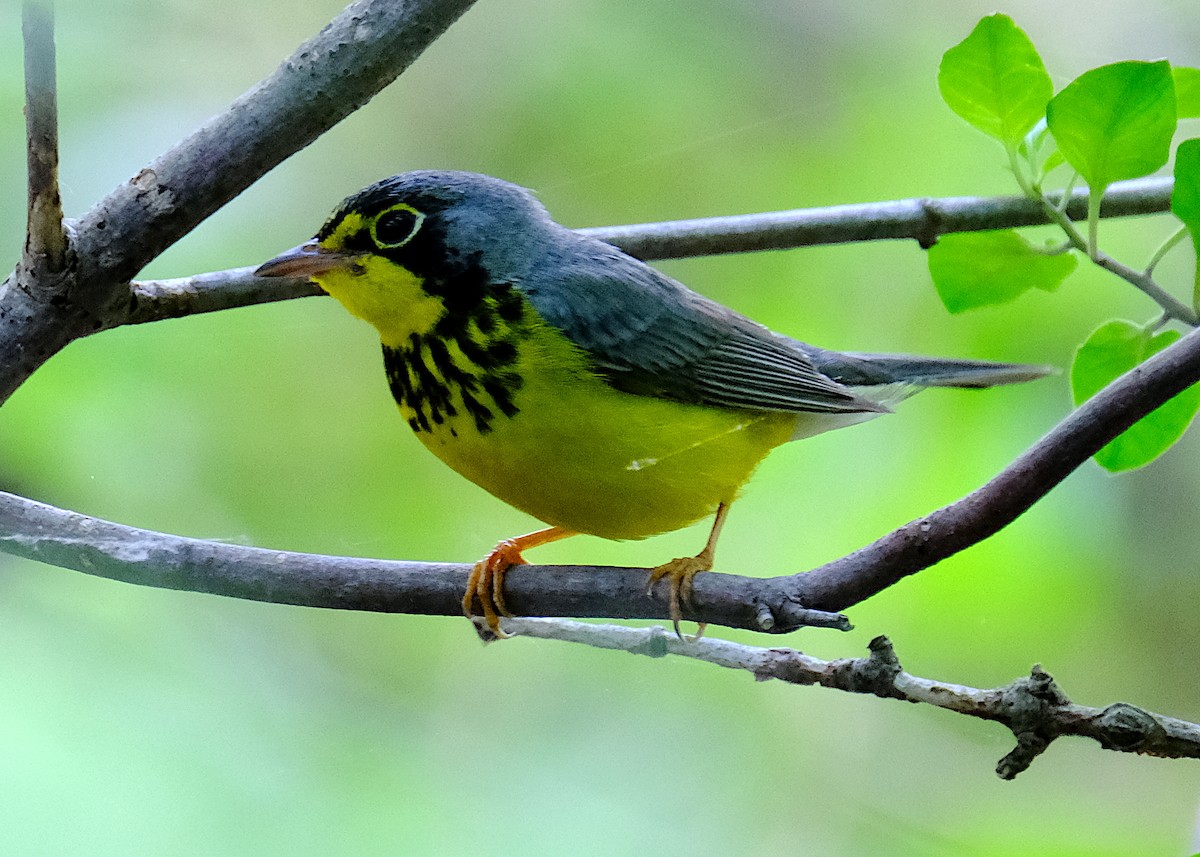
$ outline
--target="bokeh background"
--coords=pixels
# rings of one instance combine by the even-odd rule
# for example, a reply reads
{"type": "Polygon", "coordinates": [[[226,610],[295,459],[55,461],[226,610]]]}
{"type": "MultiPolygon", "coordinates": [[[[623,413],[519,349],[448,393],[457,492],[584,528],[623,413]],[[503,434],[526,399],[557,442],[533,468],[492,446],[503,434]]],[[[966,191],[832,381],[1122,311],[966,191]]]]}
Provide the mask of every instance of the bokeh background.
{"type": "MultiPolygon", "coordinates": [[[[138,588],[0,556],[0,850],[3,854],[782,854],[1153,855],[1190,853],[1200,791],[1197,764],[1136,758],[1065,739],[1012,784],[991,771],[1012,740],[1001,728],[926,708],[767,682],[680,659],[654,661],[525,639],[483,648],[464,620],[325,612],[138,588]]],[[[259,262],[311,235],[341,197],[382,176],[419,166],[481,170],[533,187],[562,223],[584,226],[910,197],[1012,192],[999,151],[940,104],[934,82],[939,57],[997,5],[977,0],[914,3],[699,0],[692,2],[483,0],[406,74],[364,109],[259,182],[154,263],[145,276],[174,276],[259,262]]],[[[372,333],[327,299],[309,299],[109,332],[74,344],[37,373],[0,412],[0,485],[48,502],[141,527],[282,549],[465,562],[535,523],[460,479],[422,450],[393,411],[372,333]]],[[[1115,479],[1088,465],[1001,535],[852,609],[855,632],[805,631],[784,642],[712,629],[735,640],[796,645],[822,657],[859,656],[872,635],[888,633],[911,672],[980,687],[1006,683],[1041,661],[1079,703],[1123,701],[1198,720],[1198,442],[1194,432],[1155,465],[1115,479]]],[[[1068,412],[1065,378],[996,392],[928,392],[893,416],[776,451],[731,515],[718,567],[761,576],[795,572],[838,556],[980,484],[1068,412]]],[[[58,13],[63,196],[75,216],[259,79],[339,10],[339,1],[59,0],[58,13]]],[[[662,267],[699,290],[785,332],[827,346],[1068,364],[1075,345],[1110,316],[1149,320],[1154,309],[1120,281],[1082,270],[1053,295],[1033,293],[1010,307],[951,318],[938,304],[916,245],[884,243],[671,262],[662,267]]],[[[1183,0],[1011,1],[1001,5],[1035,38],[1059,87],[1085,69],[1116,59],[1161,57],[1200,66],[1200,19],[1183,0]]],[[[25,208],[18,2],[0,11],[0,268],[18,256],[25,208]]],[[[651,565],[701,546],[705,525],[645,542],[618,544],[585,537],[539,550],[536,561],[651,565]]],[[[1135,265],[1172,229],[1165,218],[1104,224],[1103,243],[1135,265]]],[[[1183,294],[1193,265],[1185,245],[1159,270],[1183,294]]]]}

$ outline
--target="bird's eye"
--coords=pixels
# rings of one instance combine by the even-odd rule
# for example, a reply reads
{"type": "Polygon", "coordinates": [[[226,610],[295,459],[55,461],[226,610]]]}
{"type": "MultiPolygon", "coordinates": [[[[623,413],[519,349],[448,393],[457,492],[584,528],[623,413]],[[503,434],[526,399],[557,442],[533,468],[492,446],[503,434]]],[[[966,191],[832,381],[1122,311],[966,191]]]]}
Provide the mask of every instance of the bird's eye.
{"type": "Polygon", "coordinates": [[[371,225],[372,237],[379,248],[392,249],[403,246],[416,234],[424,219],[424,214],[405,204],[399,204],[379,215],[371,225]]]}

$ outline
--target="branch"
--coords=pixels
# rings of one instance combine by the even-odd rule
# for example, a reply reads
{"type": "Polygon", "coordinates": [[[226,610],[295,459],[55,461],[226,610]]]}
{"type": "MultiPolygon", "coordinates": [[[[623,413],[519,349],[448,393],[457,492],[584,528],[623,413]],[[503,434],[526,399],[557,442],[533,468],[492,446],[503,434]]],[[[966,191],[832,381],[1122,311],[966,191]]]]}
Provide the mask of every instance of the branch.
{"type": "MultiPolygon", "coordinates": [[[[1075,224],[1079,210],[1069,211],[1061,205],[1061,196],[1051,197],[1043,196],[1040,191],[1026,187],[1030,197],[1042,206],[1049,220],[1057,224],[1065,234],[1068,244],[1099,267],[1125,280],[1141,291],[1161,307],[1167,317],[1193,327],[1200,321],[1195,310],[1177,299],[1156,283],[1151,273],[1162,255],[1156,256],[1144,271],[1137,271],[1093,247],[1095,236],[1085,237],[1075,224]]],[[[1090,190],[1086,193],[1076,192],[1075,199],[1089,199],[1090,190]]],[[[1167,203],[1169,208],[1172,186],[1167,179],[1167,203]]],[[[1171,244],[1170,239],[1159,252],[1164,253],[1171,244]]]]}
{"type": "Polygon", "coordinates": [[[274,73],[235,101],[230,107],[99,202],[71,228],[75,262],[56,282],[32,284],[19,269],[0,288],[0,367],[0,404],[37,368],[73,339],[126,322],[137,307],[128,281],[152,259],[277,164],[300,149],[369,100],[413,62],[422,51],[472,5],[473,0],[358,0],[280,65],[274,73]]]}
{"type": "Polygon", "coordinates": [[[1113,258],[1102,251],[1098,251],[1091,259],[1096,265],[1129,283],[1159,305],[1166,317],[1195,328],[1200,321],[1200,317],[1195,310],[1177,299],[1156,282],[1150,270],[1138,271],[1113,258]]]}
{"type": "MultiPolygon", "coordinates": [[[[644,224],[580,229],[581,233],[606,241],[639,258],[652,260],[886,239],[915,239],[925,248],[947,233],[1044,224],[1050,222],[1041,204],[1022,197],[914,199],[644,224]]],[[[108,327],[129,323],[138,323],[322,293],[304,280],[273,279],[269,285],[248,276],[253,268],[239,268],[177,279],[132,284],[139,301],[127,318],[114,320],[108,327]]],[[[1108,190],[1102,212],[1107,218],[1169,211],[1172,179],[1155,178],[1113,184],[1108,190]]],[[[1086,214],[1086,193],[1073,193],[1068,209],[1076,216],[1086,214]]]]}
{"type": "Polygon", "coordinates": [[[58,182],[58,135],[53,8],[52,0],[26,0],[23,7],[22,28],[24,43],[28,189],[27,233],[23,264],[27,269],[34,268],[40,259],[50,273],[61,271],[66,265],[67,241],[63,226],[63,214],[58,182]]]}
{"type": "Polygon", "coordinates": [[[69,299],[71,281],[67,268],[70,257],[58,183],[57,111],[53,8],[51,0],[26,0],[22,14],[25,76],[28,192],[26,237],[19,264],[0,287],[0,404],[39,366],[71,340],[83,334],[85,325],[69,299]]]}
{"type": "MultiPolygon", "coordinates": [[[[1039,202],[1023,196],[926,198],[635,225],[582,229],[584,233],[613,244],[641,259],[663,259],[887,239],[912,239],[928,249],[942,234],[1049,224],[1051,220],[1039,202]]],[[[1105,195],[1100,214],[1107,218],[1169,211],[1173,180],[1167,176],[1111,184],[1105,195]]],[[[1072,192],[1066,211],[1073,219],[1087,216],[1087,189],[1072,192]]],[[[1052,194],[1051,202],[1061,201],[1052,194]]]]}
{"type": "MultiPolygon", "coordinates": [[[[83,335],[116,326],[320,293],[308,282],[262,282],[244,268],[170,281],[128,282],[143,266],[282,160],[307,145],[386,86],[471,5],[472,0],[360,0],[231,107],[101,201],[77,223],[64,227],[57,180],[57,133],[52,0],[26,0],[24,18],[29,184],[28,234],[22,264],[0,288],[0,367],[0,403],[61,346],[83,335]]],[[[706,573],[696,582],[693,620],[776,633],[807,625],[846,629],[849,621],[835,613],[999,531],[1112,438],[1200,377],[1200,332],[1193,332],[1106,388],[990,482],[958,502],[909,524],[863,549],[811,572],[765,580],[706,573]]],[[[115,524],[0,493],[0,551],[132,583],[297,605],[457,616],[469,565],[396,562],[288,553],[172,536],[115,524]]],[[[868,659],[826,662],[786,649],[758,649],[712,640],[683,644],[661,629],[639,630],[524,619],[509,623],[519,633],[650,654],[675,653],[781,680],[926,703],[1007,725],[1018,744],[997,769],[1002,777],[1014,777],[1061,734],[1090,736],[1107,748],[1165,756],[1200,757],[1200,726],[1117,704],[1102,710],[1073,705],[1041,669],[1001,689],[979,690],[917,678],[903,671],[886,637],[875,638],[868,659]]],[[[584,230],[641,258],[666,258],[890,238],[914,239],[927,248],[943,233],[1046,223],[1041,203],[1023,198],[919,200],[584,230]]],[[[664,585],[645,593],[646,569],[521,566],[508,576],[508,602],[518,613],[668,619],[664,585]]],[[[1169,207],[1171,180],[1153,179],[1113,186],[1105,200],[1105,217],[1164,211],[1169,207]]],[[[1077,192],[1064,207],[1081,218],[1087,195],[1077,192]]]]}
{"type": "Polygon", "coordinates": [[[1045,436],[983,486],[958,501],[904,526],[854,553],[800,576],[796,594],[807,607],[836,611],[872,596],[902,579],[987,538],[1009,524],[1125,429],[1200,379],[1200,329],[1195,329],[1139,366],[1122,375],[1067,416],[1045,436]]]}
{"type": "Polygon", "coordinates": [[[1170,758],[1200,758],[1200,725],[1149,712],[1125,703],[1115,703],[1102,709],[1072,704],[1049,675],[1036,665],[1028,678],[1017,679],[1005,687],[984,690],[917,677],[903,670],[888,638],[880,636],[871,641],[867,658],[826,661],[786,648],[764,649],[708,638],[693,642],[681,641],[662,626],[637,629],[620,626],[587,624],[560,620],[516,619],[505,622],[505,629],[515,635],[571,642],[654,657],[676,655],[749,672],[758,680],[776,679],[799,685],[813,685],[934,706],[965,715],[1001,723],[1012,731],[1018,745],[997,764],[997,775],[1008,780],[1025,770],[1059,736],[1077,736],[1095,739],[1104,749],[1170,758]]]}
{"type": "MultiPolygon", "coordinates": [[[[456,615],[470,566],[428,563],[405,563],[289,553],[175,537],[124,527],[0,493],[0,550],[128,582],[296,605],[444,615],[456,615]]],[[[1000,762],[996,772],[1008,780],[1026,768],[1057,736],[1089,736],[1108,749],[1167,757],[1200,757],[1200,726],[1155,714],[1119,702],[1102,710],[1071,704],[1049,677],[1036,666],[1031,677],[994,690],[981,690],[919,678],[903,671],[886,637],[873,639],[869,658],[827,662],[790,649],[761,649],[709,638],[684,643],[662,627],[639,629],[556,620],[523,618],[504,620],[506,630],[517,635],[567,641],[657,657],[671,653],[753,673],[757,680],[773,679],[928,704],[1007,725],[1017,738],[1017,748],[1000,762]]],[[[634,618],[668,619],[663,602],[644,596],[645,569],[516,568],[510,576],[510,602],[529,597],[533,582],[549,582],[549,590],[535,594],[551,614],[591,615],[587,607],[596,603],[597,581],[626,585],[643,609],[634,618]]],[[[812,613],[813,624],[845,628],[826,614],[812,613]]]]}
{"type": "MultiPolygon", "coordinates": [[[[785,633],[804,625],[848,627],[834,612],[860,602],[905,578],[994,534],[1016,518],[1120,432],[1200,378],[1200,333],[1197,329],[1115,381],[1083,405],[988,483],[959,501],[904,526],[856,552],[807,573],[763,579],[710,572],[696,577],[693,607],[683,610],[686,619],[770,633],[785,633]]],[[[127,582],[284,603],[344,609],[458,615],[469,566],[339,558],[287,553],[183,538],[122,526],[47,506],[9,494],[0,494],[0,551],[127,582]]],[[[651,597],[644,592],[648,569],[527,565],[514,568],[506,578],[506,601],[519,615],[667,619],[665,586],[659,586],[651,597]]]]}
{"type": "Polygon", "coordinates": [[[261,278],[253,276],[254,266],[245,267],[175,279],[138,281],[130,284],[131,298],[128,313],[124,318],[110,318],[105,330],[125,324],[138,324],[290,299],[326,294],[308,279],[261,278]]]}
{"type": "MultiPolygon", "coordinates": [[[[459,616],[471,564],[404,562],[295,553],[179,537],[121,525],[0,492],[0,552],[6,553],[128,583],[291,605],[384,612],[459,616]]],[[[525,615],[670,619],[666,598],[646,595],[647,569],[575,566],[571,567],[520,566],[506,576],[506,597],[511,608],[525,615]]],[[[760,616],[752,595],[762,580],[719,574],[744,601],[731,623],[760,630],[770,613],[760,616]]],[[[795,622],[847,630],[850,626],[844,617],[812,611],[795,611],[795,622]]]]}
{"type": "Polygon", "coordinates": [[[229,108],[151,163],[134,178],[117,188],[79,220],[79,257],[90,260],[84,275],[124,283],[160,253],[282,161],[303,148],[365,103],[402,73],[434,41],[473,4],[473,0],[360,0],[351,4],[317,35],[303,44],[270,75],[232,103],[229,108]]]}

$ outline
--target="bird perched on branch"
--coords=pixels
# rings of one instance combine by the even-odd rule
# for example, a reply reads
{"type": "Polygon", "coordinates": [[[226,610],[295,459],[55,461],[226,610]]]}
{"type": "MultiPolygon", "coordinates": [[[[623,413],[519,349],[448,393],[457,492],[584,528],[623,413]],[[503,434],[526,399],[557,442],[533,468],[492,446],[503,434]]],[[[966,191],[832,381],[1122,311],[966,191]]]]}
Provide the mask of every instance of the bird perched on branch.
{"type": "Polygon", "coordinates": [[[689,289],[617,248],[558,225],[529,191],[493,177],[463,172],[416,171],[379,181],[345,200],[312,239],[263,264],[259,276],[309,277],[356,316],[375,326],[381,338],[387,381],[401,413],[423,444],[452,468],[506,502],[549,524],[549,528],[503,541],[474,567],[462,604],[468,618],[480,614],[493,635],[503,636],[504,572],[523,561],[522,551],[582,532],[612,539],[641,539],[715,515],[709,539],[700,554],[667,562],[652,571],[648,587],[665,578],[676,632],[696,574],[712,568],[716,543],[730,505],[759,462],[778,444],[870,419],[924,386],[982,387],[1026,381],[1046,374],[1044,367],[897,355],[832,352],[785,337],[689,289]]]}

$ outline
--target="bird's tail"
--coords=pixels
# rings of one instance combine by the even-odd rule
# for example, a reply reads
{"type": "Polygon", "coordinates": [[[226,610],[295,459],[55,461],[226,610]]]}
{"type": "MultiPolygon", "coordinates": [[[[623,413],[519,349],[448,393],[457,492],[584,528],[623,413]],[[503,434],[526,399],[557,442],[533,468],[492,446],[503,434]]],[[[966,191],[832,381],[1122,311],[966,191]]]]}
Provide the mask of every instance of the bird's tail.
{"type": "MultiPolygon", "coordinates": [[[[888,411],[910,396],[928,387],[980,388],[1031,381],[1057,372],[1053,367],[1022,364],[955,359],[947,359],[898,354],[848,353],[827,350],[789,339],[789,343],[806,355],[819,371],[863,398],[878,405],[880,411],[888,411]]],[[[879,415],[877,411],[832,415],[800,415],[792,439],[811,436],[832,429],[865,421],[879,415]]]]}
{"type": "Polygon", "coordinates": [[[793,344],[801,349],[821,373],[848,387],[867,387],[902,384],[924,387],[982,388],[1030,381],[1058,372],[1054,367],[1024,364],[938,358],[897,354],[850,353],[825,350],[793,340],[793,344]]]}

